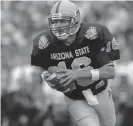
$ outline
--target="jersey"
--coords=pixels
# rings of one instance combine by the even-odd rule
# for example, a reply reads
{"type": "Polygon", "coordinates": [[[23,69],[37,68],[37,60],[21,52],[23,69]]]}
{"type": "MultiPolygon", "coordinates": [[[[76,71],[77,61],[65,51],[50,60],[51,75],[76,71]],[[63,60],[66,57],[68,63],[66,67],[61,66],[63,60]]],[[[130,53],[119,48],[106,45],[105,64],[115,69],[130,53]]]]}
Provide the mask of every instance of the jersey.
{"type": "MultiPolygon", "coordinates": [[[[97,69],[112,61],[116,60],[120,58],[118,45],[115,39],[110,32],[105,26],[99,24],[93,23],[89,23],[91,24],[81,24],[80,30],[77,32],[75,41],[69,46],[65,45],[62,41],[58,40],[53,36],[49,33],[43,33],[36,37],[33,41],[33,50],[31,56],[31,65],[39,66],[45,69],[46,70],[51,66],[61,66],[61,64],[65,64],[66,69],[82,69],[90,65],[93,69],[97,69]]],[[[108,81],[106,80],[99,80],[94,82],[94,83],[84,87],[77,81],[75,81],[75,83],[76,89],[70,93],[66,93],[65,95],[72,99],[85,99],[82,93],[82,91],[88,89],[89,87],[92,91],[94,95],[102,91],[107,87],[108,81]]]]}

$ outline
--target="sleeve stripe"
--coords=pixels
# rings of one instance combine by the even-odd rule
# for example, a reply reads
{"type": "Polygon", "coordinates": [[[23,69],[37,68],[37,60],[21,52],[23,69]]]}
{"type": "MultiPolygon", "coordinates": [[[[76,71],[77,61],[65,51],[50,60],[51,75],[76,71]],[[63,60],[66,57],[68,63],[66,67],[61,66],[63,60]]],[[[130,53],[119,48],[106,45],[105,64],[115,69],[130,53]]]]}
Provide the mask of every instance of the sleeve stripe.
{"type": "Polygon", "coordinates": [[[107,65],[106,63],[106,66],[114,66],[114,64],[112,60],[111,63],[110,61],[107,65]]]}
{"type": "Polygon", "coordinates": [[[105,66],[113,66],[114,68],[114,64],[108,64],[105,66]]]}

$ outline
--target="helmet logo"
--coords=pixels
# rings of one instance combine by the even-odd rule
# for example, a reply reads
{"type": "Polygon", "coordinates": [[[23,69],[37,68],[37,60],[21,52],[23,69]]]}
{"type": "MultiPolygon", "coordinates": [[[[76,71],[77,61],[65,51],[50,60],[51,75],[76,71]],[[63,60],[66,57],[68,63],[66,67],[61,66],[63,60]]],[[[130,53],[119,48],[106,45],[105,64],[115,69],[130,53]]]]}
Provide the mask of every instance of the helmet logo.
{"type": "Polygon", "coordinates": [[[91,40],[93,40],[97,38],[98,37],[98,33],[97,32],[96,27],[89,27],[89,28],[86,33],[85,37],[91,40]]]}
{"type": "Polygon", "coordinates": [[[62,13],[55,13],[57,14],[53,14],[52,17],[53,20],[60,19],[62,18],[62,13]]]}
{"type": "Polygon", "coordinates": [[[40,37],[38,45],[39,45],[39,49],[43,49],[47,47],[49,44],[49,43],[46,37],[44,35],[40,37]]]}

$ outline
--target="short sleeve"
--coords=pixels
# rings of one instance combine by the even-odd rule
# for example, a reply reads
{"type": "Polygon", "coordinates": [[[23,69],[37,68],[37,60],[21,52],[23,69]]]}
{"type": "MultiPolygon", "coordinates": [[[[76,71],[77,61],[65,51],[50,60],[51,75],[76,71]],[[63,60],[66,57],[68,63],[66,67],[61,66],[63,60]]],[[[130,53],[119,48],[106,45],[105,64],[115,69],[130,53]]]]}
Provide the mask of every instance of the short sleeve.
{"type": "Polygon", "coordinates": [[[101,29],[100,39],[101,43],[100,48],[100,52],[98,54],[98,59],[100,63],[104,65],[105,64],[110,63],[108,62],[116,60],[120,59],[120,55],[119,48],[118,44],[116,40],[108,29],[109,28],[107,28],[103,26],[101,29]]]}

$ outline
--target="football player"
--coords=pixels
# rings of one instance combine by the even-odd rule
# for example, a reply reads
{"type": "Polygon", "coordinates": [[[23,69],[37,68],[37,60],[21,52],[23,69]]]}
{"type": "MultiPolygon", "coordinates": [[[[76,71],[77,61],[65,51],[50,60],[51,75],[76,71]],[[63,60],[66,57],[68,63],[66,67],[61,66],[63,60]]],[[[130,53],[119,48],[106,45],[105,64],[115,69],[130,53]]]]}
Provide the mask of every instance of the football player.
{"type": "Polygon", "coordinates": [[[118,45],[115,39],[110,32],[105,26],[99,24],[93,23],[89,23],[85,24],[80,21],[80,12],[78,7],[75,3],[68,1],[60,1],[53,6],[48,19],[49,25],[49,30],[38,35],[33,41],[33,49],[31,57],[31,65],[39,66],[43,69],[42,78],[53,88],[64,93],[65,101],[69,112],[74,120],[78,126],[115,126],[116,119],[113,101],[111,95],[111,90],[108,84],[108,79],[113,79],[115,76],[115,69],[113,61],[119,59],[119,50],[118,45]]]}

